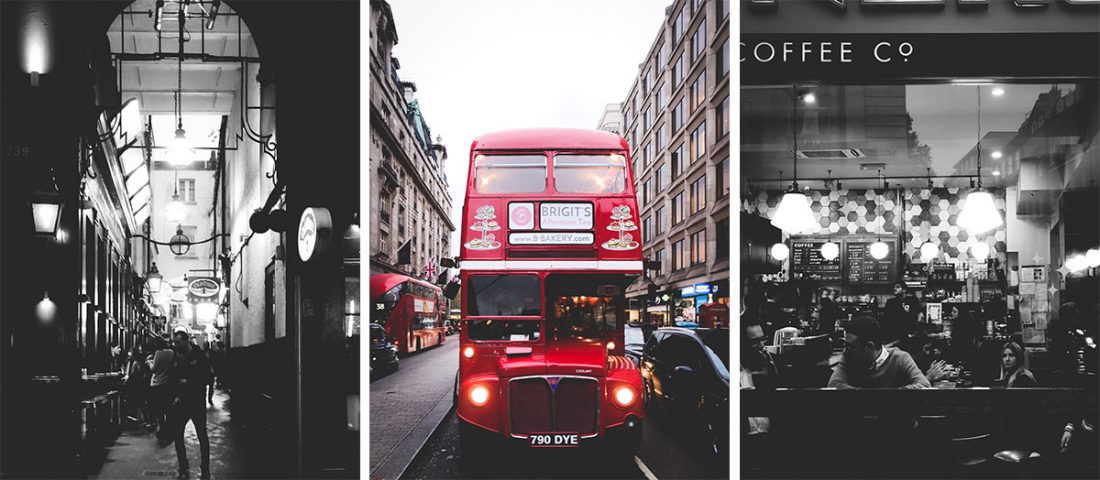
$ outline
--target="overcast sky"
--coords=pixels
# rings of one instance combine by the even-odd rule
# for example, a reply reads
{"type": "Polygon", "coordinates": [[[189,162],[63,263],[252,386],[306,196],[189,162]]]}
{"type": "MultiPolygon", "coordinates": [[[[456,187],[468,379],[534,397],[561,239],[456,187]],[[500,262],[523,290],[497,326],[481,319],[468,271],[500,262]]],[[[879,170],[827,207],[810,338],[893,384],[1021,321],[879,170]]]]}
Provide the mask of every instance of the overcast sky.
{"type": "MultiPolygon", "coordinates": [[[[452,220],[459,226],[471,143],[478,135],[499,130],[533,127],[595,128],[607,104],[622,102],[659,31],[669,0],[461,0],[391,0],[398,40],[393,52],[402,65],[398,73],[402,80],[416,82],[420,108],[434,136],[441,135],[450,157],[446,169],[453,201],[452,220]]],[[[451,244],[456,255],[459,242],[457,230],[451,244]]]]}

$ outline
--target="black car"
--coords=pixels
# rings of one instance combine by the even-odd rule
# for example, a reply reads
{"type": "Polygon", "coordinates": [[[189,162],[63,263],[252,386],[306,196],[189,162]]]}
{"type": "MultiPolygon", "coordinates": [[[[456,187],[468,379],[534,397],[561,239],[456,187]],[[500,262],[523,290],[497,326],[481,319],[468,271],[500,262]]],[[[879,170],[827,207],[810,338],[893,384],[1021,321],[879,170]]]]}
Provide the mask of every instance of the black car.
{"type": "Polygon", "coordinates": [[[445,335],[449,336],[458,333],[457,322],[450,320],[444,320],[445,335]]]}
{"type": "Polygon", "coordinates": [[[370,356],[371,360],[370,365],[371,370],[397,370],[399,365],[397,355],[397,348],[382,326],[374,323],[370,324],[370,356]]]}
{"type": "Polygon", "coordinates": [[[702,431],[709,448],[718,456],[728,458],[730,393],[729,354],[729,329],[688,329],[676,327],[667,327],[656,330],[645,344],[641,366],[647,404],[650,409],[658,409],[676,419],[680,423],[702,431]]]}

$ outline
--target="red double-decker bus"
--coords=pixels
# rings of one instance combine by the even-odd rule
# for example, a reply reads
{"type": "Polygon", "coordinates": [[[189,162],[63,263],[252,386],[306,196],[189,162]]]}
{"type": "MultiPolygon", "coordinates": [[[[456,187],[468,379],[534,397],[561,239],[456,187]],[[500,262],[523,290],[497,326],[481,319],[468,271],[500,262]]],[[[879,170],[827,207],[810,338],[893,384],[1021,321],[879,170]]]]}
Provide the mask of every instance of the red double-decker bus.
{"type": "Polygon", "coordinates": [[[414,278],[399,274],[377,274],[370,277],[370,296],[372,303],[370,321],[384,327],[388,336],[394,340],[400,355],[406,355],[444,343],[446,336],[444,324],[445,311],[442,290],[433,284],[414,278]]]}
{"type": "Polygon", "coordinates": [[[621,137],[607,132],[565,129],[535,129],[499,132],[481,136],[472,143],[468,185],[463,212],[459,265],[462,295],[460,357],[455,396],[463,463],[482,461],[493,443],[502,439],[535,448],[599,445],[631,457],[639,447],[645,414],[641,374],[624,355],[625,288],[643,273],[638,214],[627,145],[621,137]]]}

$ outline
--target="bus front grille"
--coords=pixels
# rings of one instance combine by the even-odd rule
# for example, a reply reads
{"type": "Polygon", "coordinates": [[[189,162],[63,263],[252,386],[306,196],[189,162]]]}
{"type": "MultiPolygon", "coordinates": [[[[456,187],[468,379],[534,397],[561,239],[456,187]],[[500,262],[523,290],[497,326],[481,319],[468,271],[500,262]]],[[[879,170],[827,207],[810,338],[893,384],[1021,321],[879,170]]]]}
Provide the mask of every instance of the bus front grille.
{"type": "Polygon", "coordinates": [[[599,404],[599,383],[594,377],[568,377],[540,376],[516,378],[510,381],[508,394],[512,433],[516,435],[526,435],[532,433],[548,433],[553,432],[595,434],[598,428],[599,404]]]}

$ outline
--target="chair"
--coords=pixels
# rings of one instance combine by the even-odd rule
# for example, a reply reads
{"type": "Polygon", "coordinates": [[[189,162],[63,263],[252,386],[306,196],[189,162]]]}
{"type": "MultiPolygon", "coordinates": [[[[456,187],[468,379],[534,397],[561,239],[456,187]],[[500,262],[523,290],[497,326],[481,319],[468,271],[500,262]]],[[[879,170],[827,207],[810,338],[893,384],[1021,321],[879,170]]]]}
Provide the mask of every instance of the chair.
{"type": "Polygon", "coordinates": [[[953,473],[957,476],[968,478],[979,476],[988,470],[989,454],[992,450],[990,433],[974,436],[958,438],[952,438],[949,443],[953,461],[953,473]]]}

